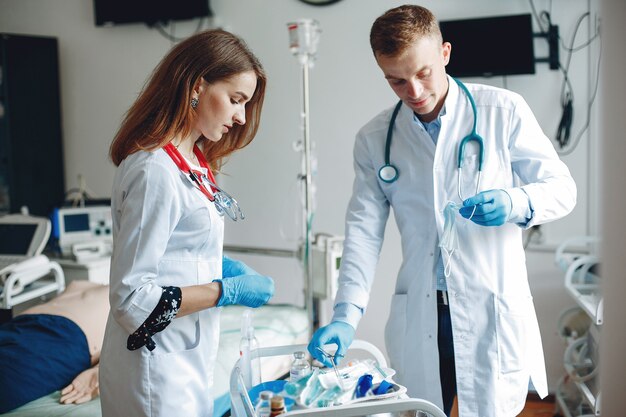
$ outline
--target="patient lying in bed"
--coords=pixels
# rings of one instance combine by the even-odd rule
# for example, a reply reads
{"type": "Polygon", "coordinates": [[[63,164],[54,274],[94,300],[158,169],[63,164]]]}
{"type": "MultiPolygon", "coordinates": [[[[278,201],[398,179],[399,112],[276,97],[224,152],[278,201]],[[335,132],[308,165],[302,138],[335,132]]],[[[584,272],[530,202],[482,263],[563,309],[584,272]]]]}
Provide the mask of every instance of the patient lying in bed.
{"type": "Polygon", "coordinates": [[[7,412],[42,396],[61,390],[60,402],[66,404],[87,402],[98,395],[98,364],[109,307],[108,300],[108,286],[101,285],[86,281],[72,281],[63,293],[46,303],[30,308],[15,316],[11,321],[0,325],[0,409],[0,413],[7,412]]]}
{"type": "MultiPolygon", "coordinates": [[[[88,401],[98,396],[98,362],[108,311],[108,287],[86,281],[72,281],[63,293],[47,303],[25,310],[7,323],[0,325],[0,414],[6,413],[12,416],[54,416],[83,415],[92,417],[101,415],[99,400],[88,401]],[[56,405],[59,390],[61,403],[84,403],[68,412],[63,405],[56,405]]],[[[267,305],[255,310],[253,321],[259,341],[262,347],[307,343],[308,339],[308,320],[306,310],[294,305],[267,305]]],[[[229,378],[234,364],[239,357],[239,348],[241,317],[245,308],[241,306],[229,306],[222,309],[220,321],[220,344],[214,378],[213,394],[215,399],[214,416],[220,417],[230,409],[229,378]]],[[[262,362],[264,380],[273,380],[288,372],[291,361],[290,355],[270,358],[264,358],[262,362]]]]}

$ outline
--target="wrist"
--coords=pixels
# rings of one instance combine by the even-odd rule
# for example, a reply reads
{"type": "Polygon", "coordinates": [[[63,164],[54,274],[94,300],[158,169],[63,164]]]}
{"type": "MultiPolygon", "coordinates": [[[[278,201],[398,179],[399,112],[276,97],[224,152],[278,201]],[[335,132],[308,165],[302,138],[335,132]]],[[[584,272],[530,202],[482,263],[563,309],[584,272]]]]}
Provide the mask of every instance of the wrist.
{"type": "Polygon", "coordinates": [[[525,191],[521,188],[510,188],[502,190],[509,196],[511,203],[511,209],[506,222],[518,224],[525,224],[532,216],[529,198],[525,191]]]}
{"type": "Polygon", "coordinates": [[[215,280],[207,285],[207,288],[211,302],[210,303],[212,307],[220,306],[220,302],[222,301],[223,295],[223,285],[222,280],[215,280]]]}
{"type": "Polygon", "coordinates": [[[360,320],[363,315],[363,309],[362,309],[351,303],[345,302],[335,304],[334,309],[334,313],[331,322],[343,322],[349,324],[352,328],[356,329],[360,320]]]}

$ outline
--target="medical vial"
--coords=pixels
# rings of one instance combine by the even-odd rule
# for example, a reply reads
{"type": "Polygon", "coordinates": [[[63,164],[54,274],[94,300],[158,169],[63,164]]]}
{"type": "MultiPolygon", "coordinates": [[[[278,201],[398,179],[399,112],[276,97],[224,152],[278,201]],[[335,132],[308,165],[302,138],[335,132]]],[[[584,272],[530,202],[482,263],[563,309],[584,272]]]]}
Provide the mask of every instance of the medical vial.
{"type": "Polygon", "coordinates": [[[307,376],[311,373],[311,367],[308,361],[305,357],[305,352],[301,351],[295,351],[294,354],[294,359],[291,366],[290,371],[290,382],[296,382],[303,378],[307,376]]]}
{"type": "Polygon", "coordinates": [[[247,308],[244,312],[242,321],[240,345],[239,346],[241,360],[240,360],[242,375],[245,385],[249,389],[257,385],[261,382],[261,366],[259,357],[254,357],[253,353],[259,348],[259,344],[254,332],[254,328],[251,323],[251,310],[247,308]]]}
{"type": "Polygon", "coordinates": [[[270,417],[274,417],[280,414],[284,414],[285,412],[285,404],[284,399],[281,395],[277,395],[273,397],[272,397],[270,402],[271,406],[271,408],[270,417]]]}
{"type": "Polygon", "coordinates": [[[260,391],[259,398],[255,408],[256,416],[259,417],[270,417],[271,411],[271,400],[273,396],[273,391],[260,391]]]}

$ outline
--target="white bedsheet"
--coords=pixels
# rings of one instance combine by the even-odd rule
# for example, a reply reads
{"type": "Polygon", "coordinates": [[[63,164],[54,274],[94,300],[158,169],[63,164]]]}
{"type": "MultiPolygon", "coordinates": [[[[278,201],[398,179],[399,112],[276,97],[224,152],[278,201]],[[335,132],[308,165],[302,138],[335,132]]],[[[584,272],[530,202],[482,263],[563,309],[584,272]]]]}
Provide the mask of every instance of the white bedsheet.
{"type": "MultiPolygon", "coordinates": [[[[308,343],[308,321],[306,309],[291,305],[267,305],[253,310],[252,323],[255,329],[255,335],[259,342],[259,347],[265,347],[308,343]]],[[[221,396],[228,393],[230,374],[234,364],[239,357],[239,347],[241,324],[241,320],[245,307],[237,306],[229,306],[223,308],[221,315],[221,326],[218,356],[215,370],[213,394],[216,399],[221,396]]],[[[276,357],[274,358],[261,358],[261,366],[262,380],[273,380],[289,372],[291,357],[276,357]]]]}
{"type": "MultiPolygon", "coordinates": [[[[306,311],[302,308],[290,305],[267,305],[253,310],[252,322],[255,329],[255,334],[261,347],[308,343],[308,320],[306,311]]],[[[231,369],[239,356],[239,346],[241,322],[244,307],[236,306],[223,307],[221,315],[221,334],[214,379],[214,387],[213,391],[216,402],[216,415],[221,415],[230,407],[229,396],[229,381],[231,369]]],[[[14,417],[24,417],[83,416],[96,417],[101,416],[99,397],[85,404],[75,405],[62,405],[58,403],[60,395],[58,391],[33,401],[15,410],[4,415],[14,417]]],[[[273,380],[287,373],[291,363],[290,358],[286,357],[262,358],[262,380],[273,380]]]]}

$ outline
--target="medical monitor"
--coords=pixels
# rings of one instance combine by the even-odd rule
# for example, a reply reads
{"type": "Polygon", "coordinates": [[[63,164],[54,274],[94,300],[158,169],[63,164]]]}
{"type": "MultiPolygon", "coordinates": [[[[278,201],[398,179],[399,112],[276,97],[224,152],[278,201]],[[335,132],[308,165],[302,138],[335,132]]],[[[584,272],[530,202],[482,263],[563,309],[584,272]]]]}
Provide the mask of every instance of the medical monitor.
{"type": "Polygon", "coordinates": [[[50,221],[46,218],[41,217],[18,215],[7,215],[0,217],[0,258],[4,256],[20,256],[31,257],[40,254],[43,250],[49,238],[51,229],[50,221]]]}
{"type": "Polygon", "coordinates": [[[452,46],[450,63],[446,67],[448,74],[457,77],[484,77],[506,75],[535,74],[534,40],[532,28],[531,14],[521,14],[470,19],[441,21],[440,26],[444,41],[450,42],[452,46]]]}
{"type": "Polygon", "coordinates": [[[112,219],[110,206],[90,206],[86,207],[65,207],[54,209],[52,217],[53,221],[52,230],[52,235],[57,240],[63,256],[69,256],[72,252],[76,245],[83,246],[91,243],[95,246],[102,247],[99,242],[108,246],[112,246],[112,219]]]}
{"type": "Polygon", "coordinates": [[[36,225],[8,224],[0,224],[0,254],[13,255],[27,255],[31,241],[36,229],[36,225]]]}
{"type": "Polygon", "coordinates": [[[136,23],[144,23],[150,26],[160,23],[165,23],[174,20],[184,20],[213,15],[210,9],[209,0],[119,0],[94,0],[94,14],[96,26],[136,23]]]}

